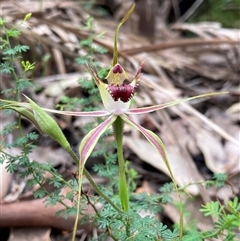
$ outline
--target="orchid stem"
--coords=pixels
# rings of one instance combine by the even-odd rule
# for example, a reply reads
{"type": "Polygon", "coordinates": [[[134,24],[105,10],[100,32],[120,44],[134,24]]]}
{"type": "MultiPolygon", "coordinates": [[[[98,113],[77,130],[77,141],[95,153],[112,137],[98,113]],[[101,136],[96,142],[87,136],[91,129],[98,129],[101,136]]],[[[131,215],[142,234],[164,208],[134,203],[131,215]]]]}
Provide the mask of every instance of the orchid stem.
{"type": "MultiPolygon", "coordinates": [[[[92,178],[90,174],[88,172],[84,166],[83,171],[83,173],[88,180],[91,185],[97,194],[107,201],[114,209],[120,213],[124,212],[116,205],[112,202],[110,198],[105,195],[99,188],[92,178]]],[[[75,161],[78,166],[79,164],[79,159],[76,155],[72,150],[70,152],[68,149],[68,152],[74,160],[75,161]]]]}
{"type": "Polygon", "coordinates": [[[93,188],[96,192],[99,195],[107,201],[114,209],[120,213],[124,212],[116,205],[99,189],[97,185],[94,181],[91,176],[85,168],[86,167],[80,167],[79,159],[76,155],[72,150],[73,149],[69,148],[67,149],[66,149],[71,156],[79,167],[78,182],[79,180],[78,186],[79,184],[78,191],[78,198],[77,196],[78,202],[77,211],[74,226],[73,228],[72,241],[76,241],[75,240],[78,224],[78,218],[79,220],[80,207],[81,191],[82,185],[82,175],[84,174],[93,188]]]}
{"type": "Polygon", "coordinates": [[[128,188],[126,179],[125,168],[125,163],[123,155],[123,148],[122,144],[123,134],[123,130],[124,124],[123,120],[119,117],[118,116],[116,120],[113,124],[113,126],[117,148],[118,159],[119,167],[119,194],[121,203],[123,210],[127,212],[128,210],[129,199],[128,188]]]}

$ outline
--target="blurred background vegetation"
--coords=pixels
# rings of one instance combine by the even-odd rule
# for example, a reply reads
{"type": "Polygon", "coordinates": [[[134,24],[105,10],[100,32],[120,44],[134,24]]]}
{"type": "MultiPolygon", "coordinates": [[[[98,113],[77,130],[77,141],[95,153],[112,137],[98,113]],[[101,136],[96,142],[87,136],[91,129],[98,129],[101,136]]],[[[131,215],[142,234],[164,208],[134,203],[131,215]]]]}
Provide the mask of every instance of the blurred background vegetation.
{"type": "MultiPolygon", "coordinates": [[[[240,0],[204,0],[200,7],[195,11],[191,17],[190,16],[189,22],[199,22],[210,21],[219,22],[221,23],[223,27],[230,28],[240,28],[240,0]]],[[[191,0],[187,2],[194,2],[191,0]]]]}

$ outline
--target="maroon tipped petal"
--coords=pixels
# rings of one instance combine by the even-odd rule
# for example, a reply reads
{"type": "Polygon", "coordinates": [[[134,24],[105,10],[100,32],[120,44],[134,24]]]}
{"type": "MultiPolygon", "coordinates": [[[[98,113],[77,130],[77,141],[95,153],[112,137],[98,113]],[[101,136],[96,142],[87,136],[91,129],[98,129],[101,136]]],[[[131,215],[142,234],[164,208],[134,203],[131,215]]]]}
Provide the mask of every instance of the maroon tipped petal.
{"type": "Polygon", "coordinates": [[[135,91],[136,86],[134,87],[128,84],[116,85],[110,84],[107,89],[111,95],[113,97],[114,101],[118,101],[119,99],[124,102],[128,102],[132,97],[135,91]]]}
{"type": "Polygon", "coordinates": [[[116,64],[113,68],[113,70],[112,70],[114,74],[118,73],[122,73],[123,71],[123,70],[120,64],[116,64]]]}

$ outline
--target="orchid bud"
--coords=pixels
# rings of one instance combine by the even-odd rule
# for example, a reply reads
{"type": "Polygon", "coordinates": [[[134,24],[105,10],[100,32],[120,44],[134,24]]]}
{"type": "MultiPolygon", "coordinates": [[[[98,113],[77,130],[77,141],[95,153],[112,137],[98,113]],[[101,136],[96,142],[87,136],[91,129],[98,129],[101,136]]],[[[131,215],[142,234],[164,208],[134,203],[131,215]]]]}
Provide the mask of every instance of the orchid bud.
{"type": "MultiPolygon", "coordinates": [[[[62,132],[62,131],[54,119],[48,114],[39,106],[36,103],[26,96],[25,96],[29,102],[32,108],[34,119],[33,121],[37,123],[37,125],[42,132],[48,135],[58,142],[62,147],[68,151],[71,150],[70,144],[69,143],[66,138],[62,132]]],[[[33,119],[32,116],[31,119],[33,119]]]]}

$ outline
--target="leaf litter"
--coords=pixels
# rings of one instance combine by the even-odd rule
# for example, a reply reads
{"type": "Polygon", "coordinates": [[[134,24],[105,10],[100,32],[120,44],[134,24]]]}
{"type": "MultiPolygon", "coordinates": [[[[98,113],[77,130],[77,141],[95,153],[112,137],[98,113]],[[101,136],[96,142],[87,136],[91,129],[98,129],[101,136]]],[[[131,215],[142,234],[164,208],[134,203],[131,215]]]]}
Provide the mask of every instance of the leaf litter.
{"type": "MultiPolygon", "coordinates": [[[[219,172],[224,172],[231,176],[230,180],[233,184],[232,190],[228,185],[221,191],[211,189],[206,191],[197,186],[189,186],[186,191],[191,195],[195,196],[200,203],[217,198],[225,202],[240,190],[238,183],[240,170],[239,161],[239,140],[240,136],[239,119],[239,83],[240,29],[224,29],[220,23],[214,22],[190,23],[174,23],[167,26],[161,16],[157,16],[154,38],[138,35],[139,28],[136,24],[139,20],[139,13],[135,13],[123,28],[119,37],[120,57],[124,66],[129,73],[135,73],[139,62],[145,61],[144,72],[141,78],[141,85],[135,98],[135,106],[140,107],[175,100],[179,98],[210,92],[223,91],[229,91],[229,94],[212,98],[207,98],[181,104],[153,114],[147,114],[143,116],[134,116],[135,122],[150,126],[153,131],[161,137],[165,144],[173,172],[179,186],[183,187],[189,183],[210,178],[212,173],[219,172]],[[183,37],[185,32],[195,37],[183,37]]],[[[77,80],[83,76],[89,76],[84,65],[77,65],[74,59],[78,57],[83,57],[87,54],[87,50],[79,45],[79,41],[87,39],[92,34],[101,38],[94,37],[93,43],[96,48],[103,47],[107,49],[109,53],[103,55],[97,54],[93,57],[104,67],[110,66],[113,47],[113,38],[116,25],[128,6],[126,1],[120,2],[114,10],[114,2],[110,8],[114,12],[111,21],[105,17],[102,12],[96,11],[97,7],[105,7],[103,1],[96,1],[94,9],[86,9],[76,1],[45,0],[41,1],[21,0],[23,1],[1,1],[0,5],[2,17],[8,21],[8,27],[15,26],[27,13],[32,12],[32,18],[23,26],[23,32],[19,39],[21,43],[30,46],[30,51],[24,54],[24,58],[30,60],[35,56],[36,67],[33,78],[33,82],[42,91],[36,92],[29,90],[28,95],[38,101],[41,106],[52,108],[57,104],[61,96],[68,94],[79,97],[83,94],[83,90],[78,87],[77,80]],[[89,15],[94,16],[94,27],[91,33],[79,27],[87,21],[89,15]],[[77,88],[80,94],[73,90],[77,88]]],[[[165,166],[153,149],[147,156],[145,150],[151,150],[147,142],[138,134],[126,127],[125,131],[124,146],[133,164],[138,163],[138,168],[140,175],[142,170],[144,180],[140,185],[143,189],[147,186],[151,187],[156,185],[155,181],[148,177],[144,177],[144,162],[150,164],[159,175],[168,175],[165,166]]],[[[67,157],[47,138],[48,147],[39,146],[36,151],[42,162],[53,161],[53,165],[59,167],[62,173],[76,170],[73,164],[68,162],[67,157]],[[49,157],[45,150],[56,153],[55,157],[49,157]]],[[[25,200],[23,195],[32,191],[22,187],[19,193],[12,200],[19,199],[11,204],[12,210],[17,210],[20,203],[26,208],[31,204],[36,208],[40,205],[35,199],[25,200]]],[[[72,132],[78,132],[86,123],[78,118],[75,120],[62,118],[57,121],[72,132]]],[[[4,190],[5,197],[16,195],[11,191],[15,184],[21,186],[22,182],[8,176],[1,183],[1,187],[11,185],[7,194],[4,190]]],[[[193,216],[199,219],[199,228],[207,229],[212,225],[211,220],[204,224],[205,220],[198,217],[199,212],[191,208],[191,201],[188,206],[193,216]]],[[[174,221],[178,212],[169,206],[165,208],[165,213],[174,221]]],[[[0,87],[5,89],[9,82],[9,76],[2,74],[0,87]]],[[[49,229],[43,229],[42,234],[47,241],[50,234],[49,229]]],[[[68,230],[66,223],[61,219],[59,229],[68,230]]],[[[72,143],[78,144],[82,133],[78,133],[72,143]]],[[[20,66],[16,61],[17,70],[21,74],[22,70],[20,66]]],[[[28,231],[21,231],[27,241],[28,231]]],[[[66,235],[62,237],[54,240],[68,240],[66,235]]],[[[26,125],[26,131],[35,127],[26,125]]],[[[13,229],[10,241],[17,231],[13,229]]],[[[20,215],[19,222],[24,219],[24,215],[20,215]]],[[[26,227],[31,227],[32,223],[26,223],[26,227]]],[[[0,175],[8,175],[3,170],[0,175]]],[[[2,205],[7,205],[2,197],[2,205]]],[[[96,229],[89,231],[94,232],[96,237],[96,229]]],[[[19,226],[9,224],[9,227],[19,226]]],[[[56,227],[49,223],[49,227],[56,227]]],[[[150,188],[153,193],[155,188],[150,188]]],[[[86,237],[86,231],[82,235],[86,237]]]]}

